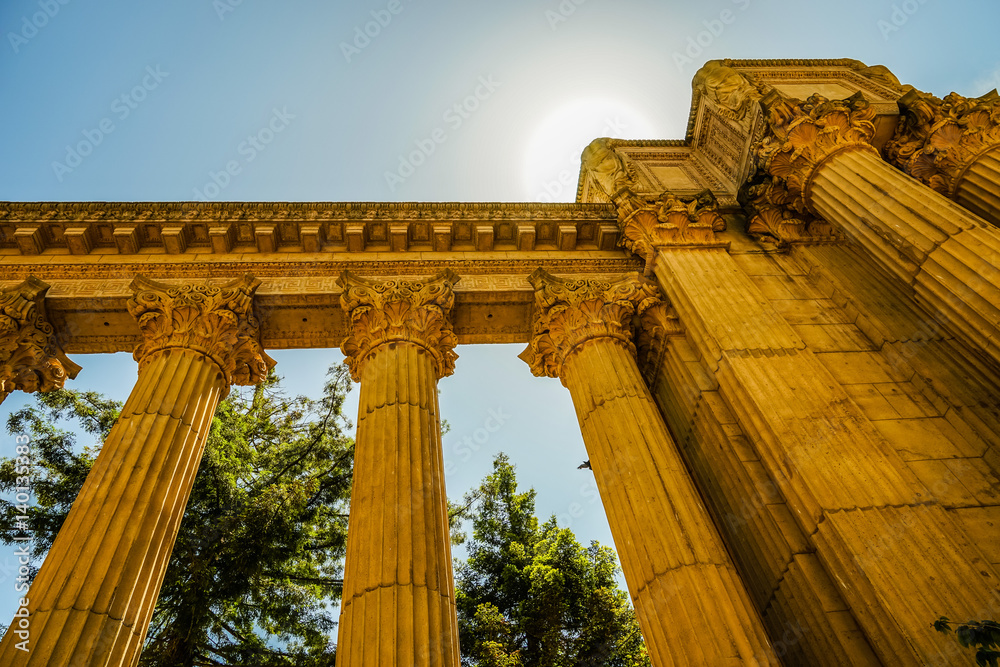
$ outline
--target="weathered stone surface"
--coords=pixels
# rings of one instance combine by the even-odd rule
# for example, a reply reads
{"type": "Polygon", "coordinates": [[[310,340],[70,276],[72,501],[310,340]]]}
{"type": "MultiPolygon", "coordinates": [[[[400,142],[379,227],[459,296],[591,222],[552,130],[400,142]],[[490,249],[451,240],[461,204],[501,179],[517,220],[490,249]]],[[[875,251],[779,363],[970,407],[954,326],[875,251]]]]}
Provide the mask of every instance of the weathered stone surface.
{"type": "Polygon", "coordinates": [[[345,272],[340,281],[344,290],[340,301],[353,327],[342,347],[355,379],[361,386],[343,593],[338,639],[338,667],[429,666],[459,667],[459,647],[436,381],[453,370],[455,338],[449,320],[458,276],[448,271],[426,281],[365,281],[345,272]]]}
{"type": "Polygon", "coordinates": [[[30,277],[18,285],[0,290],[0,404],[14,389],[27,392],[46,391],[62,388],[66,379],[75,377],[81,368],[66,357],[45,312],[44,297],[50,286],[34,277],[30,277]]]}
{"type": "Polygon", "coordinates": [[[536,334],[521,357],[535,374],[560,377],[571,393],[590,459],[652,663],[693,665],[780,664],[767,639],[763,625],[690,478],[636,365],[631,318],[658,306],[656,287],[635,275],[612,281],[566,281],[538,270],[530,277],[536,290],[536,334]],[[713,619],[713,642],[699,641],[702,619],[713,619]]]}
{"type": "Polygon", "coordinates": [[[166,286],[137,277],[132,309],[146,337],[135,351],[140,368],[137,381],[29,591],[31,651],[17,650],[18,637],[9,631],[0,645],[0,663],[13,667],[136,665],[169,557],[199,465],[215,409],[232,380],[245,379],[238,370],[250,350],[265,372],[269,361],[252,340],[258,331],[250,309],[257,282],[247,277],[222,290],[198,285],[166,286]]]}
{"type": "MultiPolygon", "coordinates": [[[[997,98],[928,98],[905,87],[884,67],[845,60],[726,60],[709,62],[695,77],[687,135],[677,140],[597,139],[584,154],[576,204],[441,203],[0,203],[0,258],[5,296],[31,275],[52,286],[17,304],[44,305],[45,336],[31,338],[35,349],[54,339],[68,353],[138,350],[139,382],[67,525],[31,596],[43,639],[34,664],[128,664],[141,642],[214,405],[232,382],[254,382],[271,363],[262,349],[342,346],[362,387],[357,466],[343,609],[342,663],[456,665],[458,660],[435,382],[453,370],[455,343],[531,342],[524,356],[537,374],[559,376],[571,391],[628,581],[655,664],[734,664],[773,659],[767,644],[789,664],[915,665],[960,660],[951,639],[927,629],[933,617],[994,617],[999,597],[990,531],[1000,490],[1000,236],[1000,151],[996,148],[997,98]],[[654,285],[631,274],[644,268],[670,300],[660,301],[654,285]],[[534,275],[539,265],[567,280],[534,275]],[[714,645],[703,641],[708,626],[718,631],[714,645]],[[175,289],[153,281],[201,286],[175,289]]],[[[19,318],[5,313],[3,381],[57,387],[54,358],[72,375],[59,350],[21,362],[10,334],[19,318]]]]}
{"type": "Polygon", "coordinates": [[[890,162],[918,180],[996,225],[1000,225],[1000,157],[1000,97],[995,89],[978,98],[967,98],[952,92],[943,99],[912,89],[900,98],[899,103],[904,112],[900,117],[896,134],[886,146],[885,153],[890,162]]]}

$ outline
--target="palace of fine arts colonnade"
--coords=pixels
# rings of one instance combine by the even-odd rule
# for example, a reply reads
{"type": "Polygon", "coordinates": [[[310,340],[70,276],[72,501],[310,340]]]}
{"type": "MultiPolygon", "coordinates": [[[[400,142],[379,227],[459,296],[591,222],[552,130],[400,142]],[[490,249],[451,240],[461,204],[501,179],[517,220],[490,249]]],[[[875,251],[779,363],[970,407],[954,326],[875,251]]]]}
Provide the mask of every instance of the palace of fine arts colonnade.
{"type": "Polygon", "coordinates": [[[24,623],[16,619],[0,645],[0,665],[136,665],[216,407],[232,386],[257,384],[273,365],[268,349],[340,347],[361,392],[337,660],[339,667],[460,665],[437,383],[453,372],[461,344],[522,343],[524,373],[559,378],[572,400],[652,665],[965,665],[973,655],[930,624],[943,615],[955,621],[1000,619],[1000,95],[937,97],[902,84],[886,68],[845,60],[712,60],[695,74],[687,136],[678,140],[596,140],[584,150],[576,203],[0,203],[0,394],[53,390],[80,371],[72,355],[132,351],[138,367],[134,388],[26,597],[24,623]]]}

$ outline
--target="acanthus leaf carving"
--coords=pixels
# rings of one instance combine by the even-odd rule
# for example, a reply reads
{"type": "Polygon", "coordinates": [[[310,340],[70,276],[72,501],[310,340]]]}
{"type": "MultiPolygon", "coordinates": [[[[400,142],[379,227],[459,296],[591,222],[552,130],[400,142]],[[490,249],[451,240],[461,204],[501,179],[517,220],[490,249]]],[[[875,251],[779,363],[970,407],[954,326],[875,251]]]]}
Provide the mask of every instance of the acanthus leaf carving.
{"type": "Polygon", "coordinates": [[[658,371],[664,353],[666,349],[666,342],[670,337],[683,336],[685,332],[676,311],[668,301],[660,301],[647,307],[640,316],[636,334],[637,361],[648,386],[652,387],[658,371]]]}
{"type": "Polygon", "coordinates": [[[887,160],[913,177],[946,196],[953,197],[965,170],[983,153],[1000,147],[1000,95],[994,90],[978,98],[967,98],[952,92],[943,99],[912,89],[897,101],[905,112],[899,118],[895,134],[885,146],[887,160]]]}
{"type": "Polygon", "coordinates": [[[613,280],[597,279],[567,279],[556,277],[539,268],[528,278],[535,290],[535,308],[534,333],[528,346],[519,356],[531,369],[535,376],[560,377],[566,361],[580,345],[591,339],[605,338],[625,347],[634,357],[636,349],[633,339],[633,318],[661,302],[658,287],[652,282],[636,274],[628,274],[613,280]]]}
{"type": "Polygon", "coordinates": [[[243,277],[220,286],[202,284],[172,285],[158,282],[139,275],[130,284],[133,294],[126,307],[138,323],[143,338],[132,354],[142,369],[158,354],[172,348],[184,348],[202,352],[219,366],[225,376],[226,384],[251,385],[261,382],[275,363],[264,351],[260,343],[260,324],[253,311],[253,297],[261,281],[246,273],[243,277]]]}
{"type": "Polygon", "coordinates": [[[718,243],[714,232],[725,231],[726,223],[719,211],[718,203],[710,190],[705,190],[692,197],[681,197],[666,191],[655,201],[638,196],[628,189],[619,192],[615,198],[621,232],[619,244],[644,260],[646,276],[651,274],[657,249],[666,246],[711,245],[718,243]]]}
{"type": "Polygon", "coordinates": [[[842,237],[831,224],[808,213],[795,210],[796,199],[785,186],[772,177],[765,177],[762,182],[746,184],[739,193],[739,199],[746,213],[747,233],[759,241],[774,243],[779,249],[793,243],[835,241],[841,241],[842,237]]]}
{"type": "Polygon", "coordinates": [[[74,379],[81,369],[64,354],[51,324],[47,320],[43,301],[50,286],[32,275],[17,286],[0,291],[0,400],[12,391],[41,392],[62,388],[67,378],[74,379]]]}
{"type": "Polygon", "coordinates": [[[761,167],[785,188],[792,197],[791,207],[800,214],[809,210],[809,189],[817,168],[833,155],[844,150],[860,150],[878,153],[871,143],[876,131],[874,123],[875,111],[860,92],[844,100],[830,100],[820,95],[813,95],[803,101],[786,98],[773,89],[760,101],[767,113],[768,131],[757,151],[761,167]]]}
{"type": "Polygon", "coordinates": [[[407,342],[422,346],[433,358],[438,379],[453,374],[457,354],[453,351],[457,343],[450,317],[455,297],[453,288],[460,278],[448,269],[427,280],[394,279],[377,281],[365,279],[344,270],[337,283],[342,288],[341,305],[349,320],[350,333],[341,346],[353,379],[359,382],[364,364],[385,344],[407,342]]]}

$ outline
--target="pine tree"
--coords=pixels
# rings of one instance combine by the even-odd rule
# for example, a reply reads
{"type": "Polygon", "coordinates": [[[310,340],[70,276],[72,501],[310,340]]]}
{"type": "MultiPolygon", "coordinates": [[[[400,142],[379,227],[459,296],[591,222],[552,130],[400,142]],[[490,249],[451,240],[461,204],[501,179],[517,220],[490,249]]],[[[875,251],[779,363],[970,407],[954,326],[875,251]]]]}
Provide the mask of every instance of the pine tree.
{"type": "MultiPolygon", "coordinates": [[[[472,536],[467,542],[468,560],[456,566],[457,601],[463,665],[470,667],[559,667],[566,666],[637,667],[650,664],[636,620],[625,592],[620,590],[615,579],[618,569],[614,551],[593,541],[587,549],[580,545],[571,530],[559,527],[554,517],[540,526],[535,514],[535,490],[518,493],[514,467],[502,453],[494,461],[493,472],[485,478],[479,489],[466,495],[459,514],[472,520],[472,536]]],[[[460,533],[455,540],[466,541],[460,533]]]]}
{"type": "MultiPolygon", "coordinates": [[[[334,664],[332,607],[340,598],[354,445],[342,431],[349,426],[340,411],[350,383],[343,367],[332,367],[321,400],[285,397],[274,374],[256,388],[236,389],[218,407],[154,613],[140,665],[152,667],[234,664],[317,666],[334,664]]],[[[95,393],[62,390],[39,395],[36,402],[9,417],[10,432],[30,434],[34,458],[33,491],[36,500],[28,515],[36,562],[47,552],[122,406],[95,393]],[[59,421],[75,422],[80,430],[95,437],[98,444],[78,449],[76,433],[56,428],[59,421]]],[[[17,507],[0,499],[0,541],[10,543],[18,532],[17,507]]],[[[10,491],[17,481],[12,459],[0,462],[0,491],[10,491]]]]}

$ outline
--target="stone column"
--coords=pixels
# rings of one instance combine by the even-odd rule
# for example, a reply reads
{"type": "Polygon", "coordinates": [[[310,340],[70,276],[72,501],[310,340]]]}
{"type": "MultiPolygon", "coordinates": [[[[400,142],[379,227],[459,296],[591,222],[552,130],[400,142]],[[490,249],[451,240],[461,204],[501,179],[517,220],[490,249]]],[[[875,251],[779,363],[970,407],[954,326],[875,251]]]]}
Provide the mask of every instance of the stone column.
{"type": "Polygon", "coordinates": [[[456,340],[449,317],[454,301],[453,286],[459,278],[448,270],[427,281],[393,280],[374,282],[343,272],[341,303],[348,317],[350,334],[342,346],[354,380],[361,383],[355,458],[337,658],[338,667],[459,666],[459,646],[436,381],[454,371],[456,340]]]}
{"type": "Polygon", "coordinates": [[[36,278],[30,277],[19,285],[0,290],[0,404],[14,389],[27,392],[46,391],[62,388],[67,378],[75,378],[81,368],[66,357],[54,334],[53,328],[47,320],[44,307],[44,297],[50,286],[36,278]]]}
{"type": "Polygon", "coordinates": [[[789,205],[795,211],[813,213],[834,225],[872,256],[884,269],[911,288],[916,298],[950,327],[1000,366],[1000,231],[932,189],[908,177],[884,162],[869,142],[874,135],[873,111],[860,94],[843,101],[831,101],[816,95],[803,102],[787,100],[772,92],[763,102],[768,111],[770,135],[765,138],[759,152],[762,164],[777,186],[787,189],[789,205]]]}
{"type": "Polygon", "coordinates": [[[634,275],[615,280],[561,280],[539,269],[530,278],[536,297],[535,335],[521,357],[537,376],[559,377],[571,394],[626,579],[653,665],[720,665],[777,664],[758,615],[637,368],[632,333],[632,318],[658,303],[656,286],[634,275]]]}
{"type": "MultiPolygon", "coordinates": [[[[720,392],[733,411],[763,467],[779,489],[803,535],[807,538],[883,664],[899,665],[954,664],[939,661],[949,654],[952,638],[928,631],[927,618],[989,618],[1000,605],[1000,580],[995,569],[961,531],[829,371],[724,249],[659,248],[653,271],[703,362],[714,372],[720,392]]],[[[797,578],[794,567],[783,578],[794,581],[791,590],[805,590],[823,579],[807,572],[797,578]]],[[[807,634],[820,626],[807,619],[807,634]]],[[[856,370],[862,378],[868,369],[856,370]]]]}
{"type": "Polygon", "coordinates": [[[968,98],[952,93],[942,100],[914,89],[899,99],[903,111],[896,134],[886,146],[885,151],[888,160],[903,171],[995,225],[1000,226],[1000,97],[995,90],[978,98],[968,98]]]}
{"type": "Polygon", "coordinates": [[[27,595],[29,599],[28,651],[18,649],[17,623],[13,624],[0,646],[0,664],[15,666],[123,666],[136,664],[200,460],[215,409],[231,383],[249,384],[261,381],[273,363],[258,344],[258,323],[252,312],[252,297],[260,281],[247,276],[220,287],[200,285],[172,286],[137,277],[128,309],[137,320],[143,339],[133,354],[139,364],[139,378],[27,595]]]}

